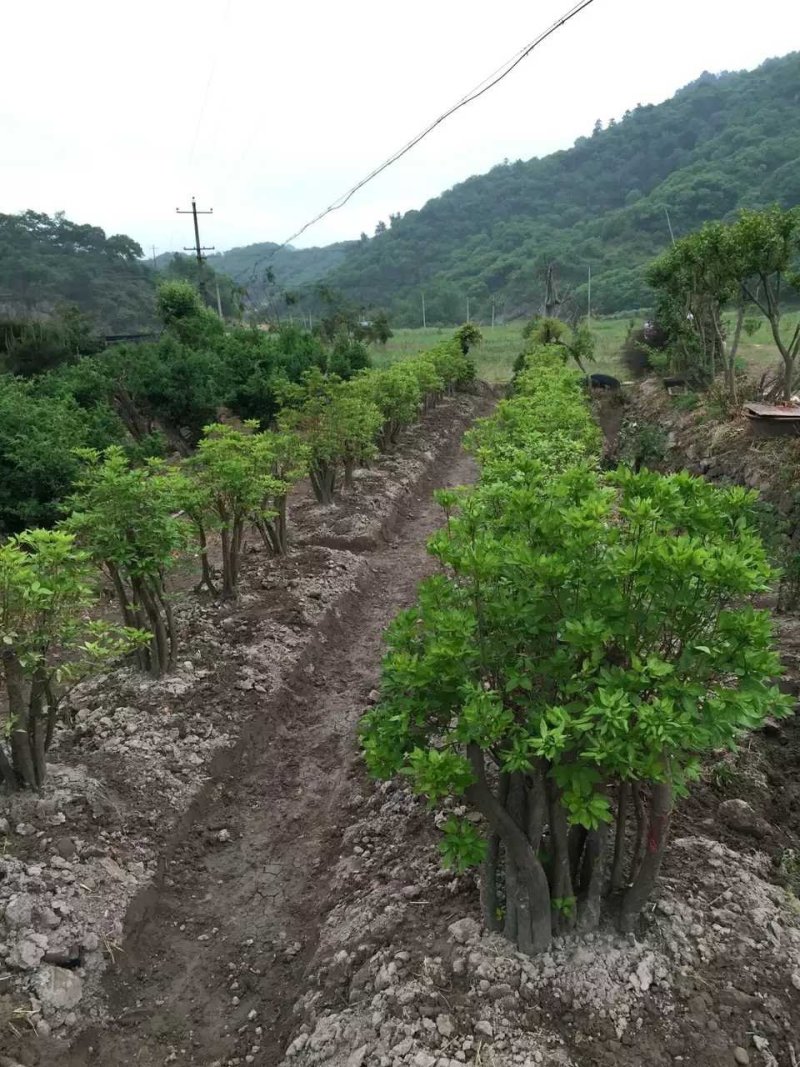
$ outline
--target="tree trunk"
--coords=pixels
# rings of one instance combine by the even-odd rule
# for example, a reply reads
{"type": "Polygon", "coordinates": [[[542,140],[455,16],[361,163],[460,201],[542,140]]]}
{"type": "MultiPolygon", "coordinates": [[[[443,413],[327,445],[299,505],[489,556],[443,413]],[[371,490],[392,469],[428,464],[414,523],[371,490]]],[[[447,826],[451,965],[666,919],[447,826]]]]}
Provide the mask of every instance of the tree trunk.
{"type": "Polygon", "coordinates": [[[162,611],[165,619],[169,648],[169,653],[167,665],[167,670],[173,670],[177,662],[178,645],[177,630],[173,610],[162,579],[154,583],[154,596],[162,611]]]}
{"type": "Polygon", "coordinates": [[[10,746],[14,770],[18,779],[25,788],[37,789],[37,782],[34,761],[29,732],[29,704],[26,696],[24,675],[21,664],[15,652],[9,649],[2,653],[9,716],[11,720],[10,746]]]}
{"type": "Polygon", "coordinates": [[[617,812],[616,816],[614,850],[611,872],[611,890],[618,890],[622,888],[624,880],[625,840],[626,835],[630,789],[629,783],[621,781],[618,787],[617,812]]]}
{"type": "MultiPolygon", "coordinates": [[[[114,565],[107,563],[106,568],[112,580],[125,625],[137,629],[144,629],[139,613],[131,602],[119,571],[114,565]]],[[[149,672],[151,665],[151,657],[148,648],[138,647],[135,653],[140,670],[149,672]]]]}
{"type": "Polygon", "coordinates": [[[482,865],[480,883],[480,892],[482,911],[486,928],[491,931],[496,932],[500,930],[501,926],[498,913],[499,907],[497,884],[498,865],[500,854],[500,836],[495,832],[490,832],[488,840],[486,856],[482,865]]]}
{"type": "Polygon", "coordinates": [[[222,596],[226,599],[232,599],[235,595],[235,584],[232,579],[233,564],[232,563],[232,551],[233,551],[231,531],[225,528],[221,529],[222,565],[222,596]]]}
{"type": "Polygon", "coordinates": [[[653,783],[652,790],[650,828],[647,838],[647,845],[645,854],[634,881],[624,897],[620,917],[620,928],[623,933],[631,932],[634,928],[641,912],[651,893],[659,873],[668,839],[673,803],[673,793],[670,783],[653,783]]]}
{"type": "Polygon", "coordinates": [[[549,887],[545,873],[538,858],[531,848],[527,837],[491,790],[487,782],[483,753],[478,745],[468,744],[467,752],[476,780],[466,791],[467,798],[486,818],[492,831],[498,834],[502,840],[508,862],[512,863],[522,890],[516,894],[518,927],[517,945],[521,950],[531,953],[545,950],[550,944],[552,933],[549,887]]]}
{"type": "Polygon", "coordinates": [[[8,758],[1,744],[0,745],[0,777],[5,785],[8,792],[16,792],[19,786],[19,782],[11,763],[8,758]]]}
{"type": "Polygon", "coordinates": [[[349,489],[353,487],[353,475],[356,464],[355,465],[355,460],[349,459],[344,462],[344,486],[349,489]]]}
{"type": "Polygon", "coordinates": [[[604,878],[604,863],[608,829],[607,824],[601,823],[598,828],[588,833],[585,846],[581,872],[578,902],[579,930],[584,933],[593,931],[598,927],[600,918],[602,890],[604,878]]]}
{"type": "Polygon", "coordinates": [[[549,820],[550,836],[553,854],[550,878],[550,895],[553,902],[561,902],[562,910],[557,913],[557,928],[559,933],[563,933],[573,928],[575,924],[575,909],[567,910],[567,902],[575,899],[570,870],[567,812],[561,801],[561,792],[555,782],[550,781],[548,785],[549,797],[549,820]]]}
{"type": "Polygon", "coordinates": [[[198,588],[201,589],[204,585],[213,596],[217,596],[217,590],[213,580],[212,571],[208,555],[208,546],[206,533],[204,527],[200,524],[196,524],[198,540],[200,547],[201,568],[202,576],[198,588]]]}
{"type": "Polygon", "coordinates": [[[636,837],[629,881],[633,882],[638,872],[646,850],[648,831],[648,820],[647,811],[642,793],[642,783],[634,782],[631,786],[636,819],[636,837]]]}

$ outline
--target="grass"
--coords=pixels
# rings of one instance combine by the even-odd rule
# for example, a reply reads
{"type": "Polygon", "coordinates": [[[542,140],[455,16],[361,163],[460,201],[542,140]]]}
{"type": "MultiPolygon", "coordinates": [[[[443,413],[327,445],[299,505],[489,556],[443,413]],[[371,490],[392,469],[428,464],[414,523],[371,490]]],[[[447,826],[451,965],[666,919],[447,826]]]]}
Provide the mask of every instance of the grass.
{"type": "MultiPolygon", "coordinates": [[[[476,360],[478,377],[493,384],[510,380],[514,361],[522,347],[522,335],[523,321],[483,328],[484,342],[472,352],[476,360]]],[[[388,366],[397,361],[417,355],[453,335],[454,327],[421,329],[397,329],[385,346],[372,346],[371,353],[374,365],[378,367],[388,366]]]]}
{"type": "MultiPolygon", "coordinates": [[[[484,342],[472,352],[476,360],[478,377],[493,384],[510,381],[513,363],[523,344],[522,338],[523,320],[512,323],[483,328],[484,342]]],[[[615,316],[611,318],[593,318],[590,325],[595,338],[595,361],[591,366],[591,372],[610,374],[624,380],[627,372],[620,358],[622,346],[631,326],[641,327],[642,321],[615,316]]],[[[453,335],[453,327],[397,329],[385,346],[372,345],[371,353],[374,365],[380,367],[414,356],[453,335]]],[[[762,318],[756,331],[749,337],[743,334],[738,353],[750,372],[757,376],[780,361],[767,321],[762,318]]],[[[800,312],[792,312],[784,317],[784,333],[787,338],[800,318],[800,312]]],[[[732,315],[728,322],[729,336],[732,336],[734,323],[732,315]]]]}

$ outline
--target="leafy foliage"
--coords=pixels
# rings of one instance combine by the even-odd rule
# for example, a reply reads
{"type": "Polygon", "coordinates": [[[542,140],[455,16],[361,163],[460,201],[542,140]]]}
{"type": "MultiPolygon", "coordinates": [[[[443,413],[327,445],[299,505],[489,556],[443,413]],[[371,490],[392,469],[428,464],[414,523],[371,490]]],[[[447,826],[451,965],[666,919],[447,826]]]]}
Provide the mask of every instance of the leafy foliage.
{"type": "MultiPolygon", "coordinates": [[[[481,482],[474,491],[443,495],[448,524],[429,544],[443,571],[422,584],[417,605],[399,615],[388,631],[380,702],[363,720],[362,741],[369,770],[383,778],[400,772],[433,803],[462,797],[484,816],[489,840],[483,874],[488,923],[497,921],[497,849],[505,856],[505,930],[528,952],[546,947],[554,929],[593,928],[599,915],[604,853],[615,791],[651,789],[648,851],[634,858],[620,921],[630,929],[651,888],[666,840],[673,794],[685,791],[704,752],[735,745],[741,731],[759,725],[767,711],[785,713],[789,707],[771,680],[778,671],[767,613],[750,607],[746,599],[766,589],[773,574],[752,521],[752,495],[738,488],[719,489],[686,474],[665,477],[646,471],[597,472],[599,440],[575,375],[567,369],[555,344],[534,346],[517,380],[517,393],[471,433],[469,444],[482,466],[481,482]]],[[[452,821],[442,846],[447,863],[463,867],[484,855],[471,834],[452,821]]],[[[625,840],[625,822],[618,823],[616,872],[621,871],[625,840]]]]}
{"type": "Polygon", "coordinates": [[[46,777],[46,754],[51,742],[64,686],[79,680],[86,672],[136,647],[146,636],[135,630],[87,620],[87,611],[98,601],[88,554],[77,548],[74,536],[65,532],[34,529],[8,539],[0,548],[0,676],[7,706],[6,736],[8,740],[8,755],[0,741],[0,778],[11,791],[20,787],[41,788],[46,777]]]}

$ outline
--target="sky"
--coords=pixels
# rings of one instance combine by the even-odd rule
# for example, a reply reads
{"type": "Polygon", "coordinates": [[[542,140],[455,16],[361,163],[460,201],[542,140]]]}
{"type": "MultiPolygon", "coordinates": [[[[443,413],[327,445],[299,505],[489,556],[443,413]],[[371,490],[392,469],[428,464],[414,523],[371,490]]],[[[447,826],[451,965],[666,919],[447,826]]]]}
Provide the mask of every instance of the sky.
{"type": "MultiPolygon", "coordinates": [[[[133,236],[148,253],[177,250],[193,241],[191,217],[175,214],[196,196],[199,209],[214,209],[201,219],[201,239],[218,250],[265,240],[284,241],[568,10],[575,0],[403,0],[337,0],[278,3],[261,0],[143,0],[127,4],[105,0],[8,0],[3,9],[4,50],[0,73],[0,212],[64,210],[69,218],[133,236]]],[[[545,155],[589,134],[596,119],[617,118],[638,103],[659,103],[704,71],[749,69],[800,46],[800,3],[789,0],[638,0],[597,0],[544,43],[498,86],[445,122],[414,150],[294,243],[301,248],[372,234],[378,221],[417,207],[452,185],[503,161],[545,155]]]]}

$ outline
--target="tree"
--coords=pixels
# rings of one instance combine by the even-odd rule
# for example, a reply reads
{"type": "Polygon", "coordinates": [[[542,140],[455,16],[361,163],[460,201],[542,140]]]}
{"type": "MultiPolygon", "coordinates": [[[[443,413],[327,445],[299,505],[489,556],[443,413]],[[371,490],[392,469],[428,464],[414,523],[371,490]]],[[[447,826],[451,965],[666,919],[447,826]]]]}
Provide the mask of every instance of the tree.
{"type": "Polygon", "coordinates": [[[382,414],[373,397],[370,386],[374,378],[382,376],[383,371],[367,375],[344,384],[335,376],[325,377],[317,371],[306,376],[303,390],[299,391],[295,399],[296,406],[288,408],[282,413],[279,423],[281,429],[295,431],[303,439],[309,450],[309,473],[313,492],[321,504],[333,503],[339,476],[343,470],[346,485],[350,485],[355,467],[371,459],[375,452],[375,440],[382,423],[382,414]]]}
{"type": "Polygon", "coordinates": [[[20,788],[41,789],[46,779],[46,755],[52,740],[65,685],[74,684],[94,668],[130,651],[146,637],[141,632],[87,619],[87,614],[98,601],[93,568],[86,553],[78,549],[73,536],[65,532],[34,529],[9,538],[0,548],[0,678],[6,695],[8,752],[0,740],[0,779],[10,791],[20,788]]]}
{"type": "Polygon", "coordinates": [[[93,561],[105,570],[112,582],[125,625],[133,629],[150,633],[149,643],[137,649],[140,668],[157,677],[173,668],[177,658],[178,636],[169,597],[165,585],[166,572],[176,561],[186,542],[186,527],[173,513],[169,481],[152,466],[132,467],[121,447],[113,446],[102,452],[83,450],[82,455],[85,465],[76,482],[75,492],[66,500],[65,509],[71,512],[63,524],[65,530],[74,535],[93,561]]]}
{"type": "Polygon", "coordinates": [[[784,364],[783,385],[783,400],[790,401],[796,383],[798,354],[800,354],[800,322],[785,333],[781,325],[782,303],[786,298],[786,288],[800,293],[800,209],[784,211],[775,206],[763,211],[743,211],[733,228],[732,235],[742,261],[743,293],[764,315],[769,323],[773,338],[784,364]]]}
{"type": "Polygon", "coordinates": [[[201,549],[205,555],[205,531],[210,528],[219,533],[222,550],[222,595],[228,599],[236,595],[240,571],[242,544],[247,527],[251,523],[266,532],[266,524],[277,516],[275,501],[287,493],[290,483],[274,474],[276,460],[269,433],[254,433],[255,425],[251,424],[242,430],[223,424],[213,424],[207,427],[195,453],[185,462],[184,469],[195,486],[196,498],[191,506],[195,524],[201,535],[201,549]]]}
{"type": "Polygon", "coordinates": [[[743,291],[743,264],[739,244],[732,228],[720,223],[709,223],[698,232],[682,238],[648,269],[648,282],[659,294],[656,316],[660,326],[666,330],[670,339],[669,352],[673,367],[702,384],[712,381],[719,366],[723,368],[728,395],[735,400],[736,386],[735,363],[745,310],[743,291]],[[724,318],[724,307],[733,300],[737,305],[737,324],[732,345],[728,344],[724,318]]]}
{"type": "Polygon", "coordinates": [[[800,326],[791,329],[788,335],[780,327],[786,289],[800,288],[800,276],[795,269],[800,251],[800,212],[773,207],[762,211],[743,211],[733,224],[711,223],[676,242],[648,271],[648,282],[659,294],[657,318],[670,334],[673,358],[705,382],[713,379],[719,365],[724,369],[727,393],[734,400],[736,395],[736,357],[748,307],[756,306],[767,319],[784,365],[782,391],[785,401],[790,399],[795,382],[797,357],[800,352],[800,326]],[[736,319],[732,341],[728,343],[723,311],[730,303],[736,307],[736,319]]]}
{"type": "Polygon", "coordinates": [[[480,863],[485,920],[526,952],[546,950],[554,932],[594,930],[600,917],[607,857],[623,930],[632,930],[655,881],[666,846],[673,803],[697,772],[700,754],[735,742],[741,731],[758,725],[767,711],[788,712],[788,702],[771,683],[779,664],[772,648],[768,614],[744,603],[766,587],[772,575],[752,520],[752,495],[738,488],[720,489],[685,474],[666,476],[621,470],[602,477],[591,460],[575,465],[570,446],[588,433],[588,410],[578,402],[580,384],[546,345],[520,377],[518,394],[479,430],[484,449],[493,434],[491,457],[476,491],[442,497],[448,526],[432,539],[430,550],[444,570],[422,584],[417,605],[399,615],[388,631],[380,701],[364,718],[361,735],[368,767],[379,778],[401,773],[435,806],[449,799],[474,808],[482,822],[450,815],[444,822],[441,848],[446,864],[461,869],[480,863]],[[555,438],[541,411],[563,407],[555,438]],[[630,850],[627,831],[632,806],[637,816],[630,850]],[[504,426],[510,431],[502,459],[504,426]]]}

